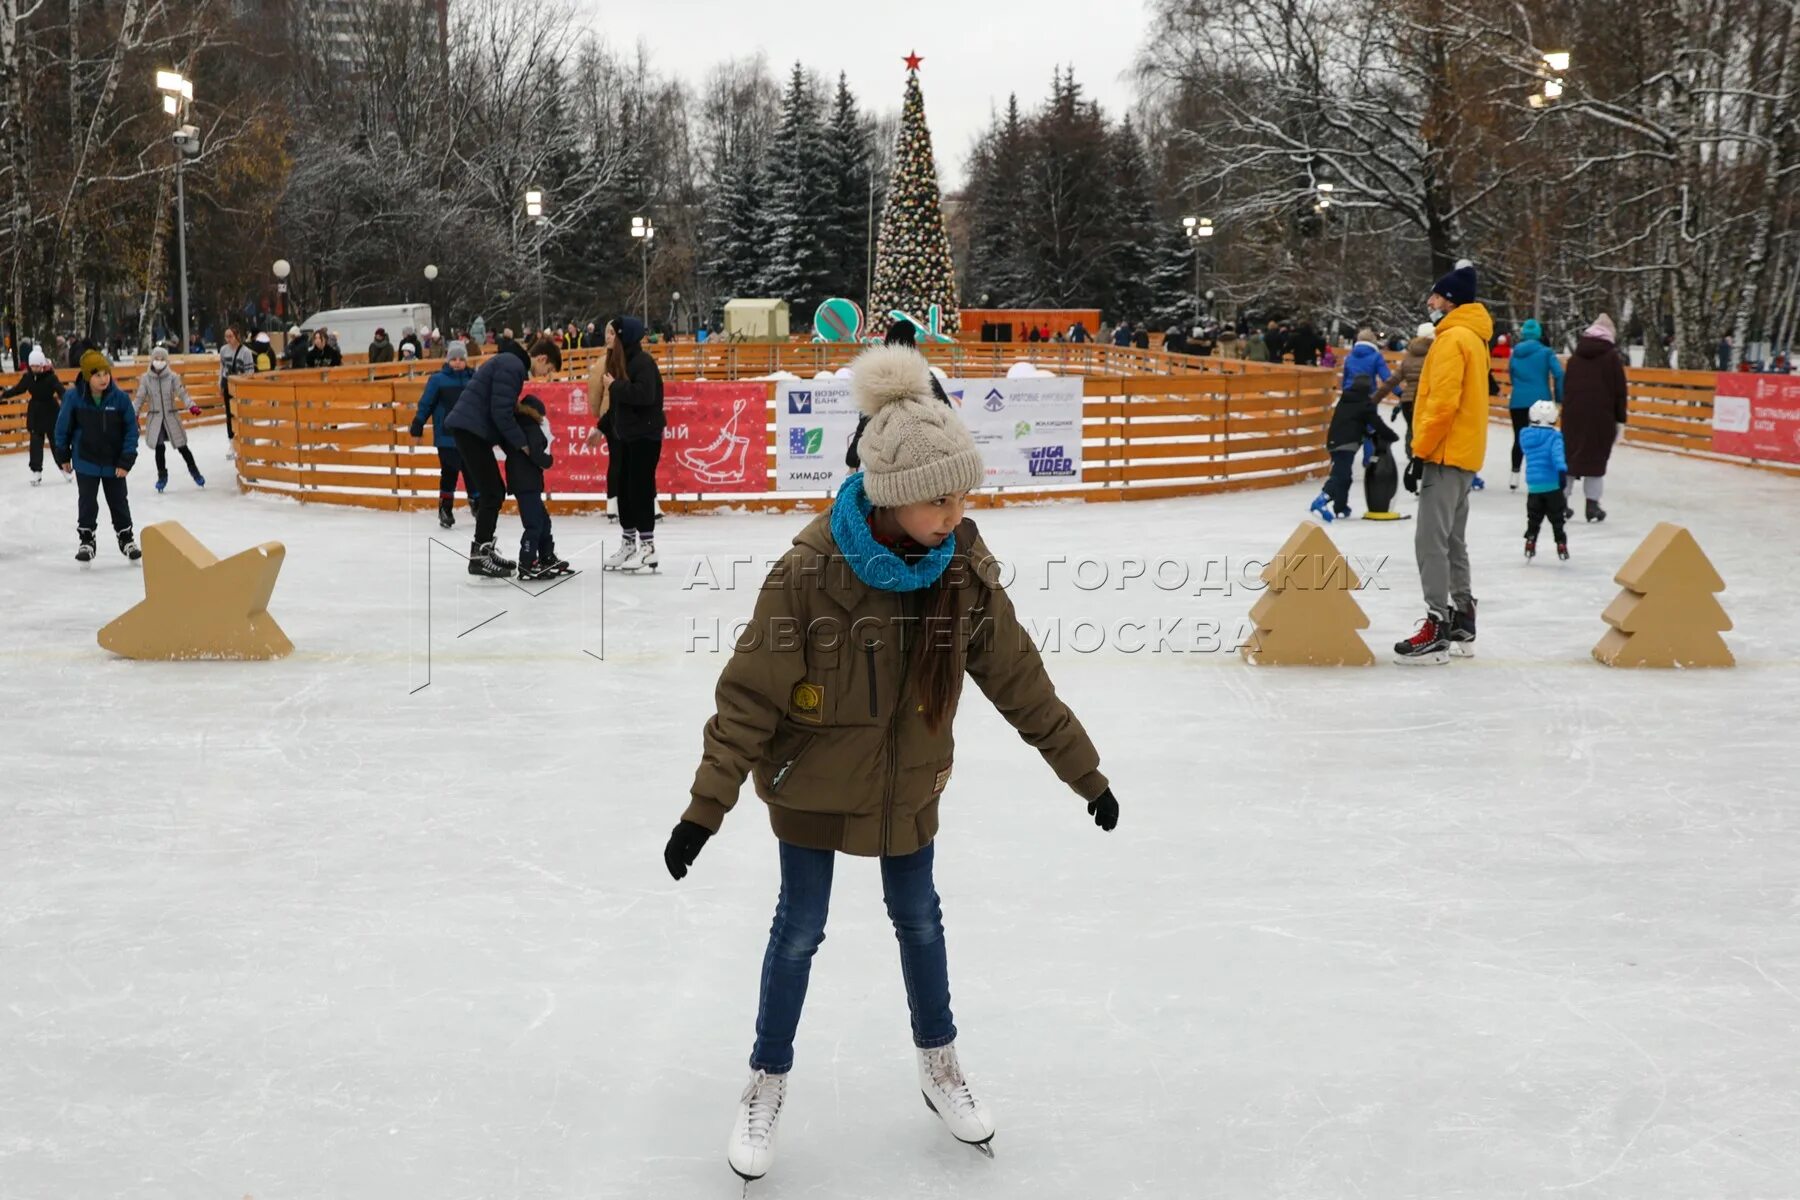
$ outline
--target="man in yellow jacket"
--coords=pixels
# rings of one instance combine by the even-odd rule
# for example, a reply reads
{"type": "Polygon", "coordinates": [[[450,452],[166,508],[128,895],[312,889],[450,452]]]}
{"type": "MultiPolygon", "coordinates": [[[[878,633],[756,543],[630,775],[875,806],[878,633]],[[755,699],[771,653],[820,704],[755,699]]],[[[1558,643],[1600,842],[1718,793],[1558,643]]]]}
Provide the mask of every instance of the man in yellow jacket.
{"type": "Polygon", "coordinates": [[[1491,316],[1477,300],[1477,275],[1466,260],[1434,284],[1428,303],[1437,334],[1423,365],[1414,405],[1408,487],[1419,494],[1415,548],[1428,614],[1412,637],[1395,645],[1396,660],[1407,663],[1445,663],[1452,653],[1472,657],[1476,634],[1475,601],[1465,536],[1471,488],[1485,458],[1489,412],[1490,341],[1493,330],[1491,316]]]}

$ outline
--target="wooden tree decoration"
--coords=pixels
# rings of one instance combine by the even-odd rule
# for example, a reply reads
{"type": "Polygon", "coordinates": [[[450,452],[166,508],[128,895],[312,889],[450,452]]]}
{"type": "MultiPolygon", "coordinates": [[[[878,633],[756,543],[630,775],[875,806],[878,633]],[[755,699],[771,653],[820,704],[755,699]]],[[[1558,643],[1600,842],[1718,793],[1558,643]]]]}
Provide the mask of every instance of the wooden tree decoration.
{"type": "Polygon", "coordinates": [[[1657,525],[1613,578],[1624,589],[1605,610],[1602,617],[1610,627],[1592,651],[1595,658],[1606,665],[1621,667],[1734,667],[1735,660],[1719,633],[1734,627],[1714,594],[1725,589],[1723,581],[1688,530],[1666,522],[1657,525]]]}
{"type": "Polygon", "coordinates": [[[1254,640],[1241,651],[1251,665],[1373,665],[1375,658],[1358,631],[1371,623],[1352,595],[1361,583],[1322,527],[1307,521],[1298,526],[1260,576],[1268,588],[1249,613],[1256,630],[1254,640]]]}
{"type": "Polygon", "coordinates": [[[266,609],[286,553],[280,543],[265,543],[220,561],[177,522],[161,522],[143,529],[145,599],[98,631],[99,645],[115,653],[133,659],[267,659],[283,657],[294,647],[266,609]]]}

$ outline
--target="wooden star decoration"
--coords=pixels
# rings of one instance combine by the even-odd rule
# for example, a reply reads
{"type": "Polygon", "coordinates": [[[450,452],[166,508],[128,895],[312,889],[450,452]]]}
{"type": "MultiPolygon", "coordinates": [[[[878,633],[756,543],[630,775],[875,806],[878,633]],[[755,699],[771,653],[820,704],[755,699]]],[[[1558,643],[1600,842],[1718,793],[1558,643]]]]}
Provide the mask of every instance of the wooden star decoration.
{"type": "Polygon", "coordinates": [[[259,660],[283,657],[292,652],[293,645],[266,608],[286,554],[281,543],[264,543],[220,561],[177,522],[160,522],[142,530],[145,599],[103,627],[97,635],[101,647],[128,658],[148,660],[208,659],[259,660]]]}
{"type": "Polygon", "coordinates": [[[910,71],[917,71],[922,61],[922,57],[917,55],[915,51],[909,53],[905,60],[907,67],[910,71]]]}

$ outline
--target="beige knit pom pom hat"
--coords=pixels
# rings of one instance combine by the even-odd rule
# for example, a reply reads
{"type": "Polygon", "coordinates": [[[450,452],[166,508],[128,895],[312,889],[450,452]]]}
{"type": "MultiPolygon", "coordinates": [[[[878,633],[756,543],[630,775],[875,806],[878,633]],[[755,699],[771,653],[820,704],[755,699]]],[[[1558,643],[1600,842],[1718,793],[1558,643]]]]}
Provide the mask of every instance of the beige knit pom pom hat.
{"type": "Polygon", "coordinates": [[[972,491],[983,484],[985,472],[981,454],[961,417],[934,394],[928,362],[918,351],[897,345],[869,348],[852,363],[852,393],[861,411],[870,418],[859,443],[866,496],[875,507],[891,508],[932,500],[952,493],[972,491]]]}

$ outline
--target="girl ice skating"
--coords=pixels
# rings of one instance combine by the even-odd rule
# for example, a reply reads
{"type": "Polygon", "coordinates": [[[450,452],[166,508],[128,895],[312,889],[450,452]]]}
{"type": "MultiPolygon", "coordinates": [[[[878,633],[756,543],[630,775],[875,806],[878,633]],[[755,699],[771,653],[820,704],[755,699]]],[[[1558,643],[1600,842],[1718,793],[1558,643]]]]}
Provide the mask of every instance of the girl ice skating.
{"type": "Polygon", "coordinates": [[[15,385],[0,393],[0,399],[9,399],[22,394],[29,395],[27,410],[27,429],[29,437],[29,466],[32,486],[42,485],[43,447],[49,441],[54,451],[54,434],[63,390],[50,360],[39,347],[33,346],[28,359],[27,370],[15,385]]]}
{"type": "Polygon", "coordinates": [[[191,415],[198,415],[201,409],[193,402],[180,375],[170,368],[166,349],[160,346],[151,351],[149,370],[140,377],[136,396],[138,413],[146,418],[143,436],[152,443],[157,471],[156,492],[164,492],[169,479],[166,460],[166,446],[173,445],[181,456],[195,485],[204,488],[205,480],[197,466],[181,421],[181,413],[184,409],[191,415]]]}
{"type": "Polygon", "coordinates": [[[940,802],[953,771],[952,727],[966,673],[1109,831],[1119,812],[1088,735],[1056,691],[1033,643],[1021,628],[973,522],[963,518],[964,497],[984,479],[982,458],[961,418],[935,398],[926,361],[911,348],[883,347],[864,352],[855,365],[853,389],[869,420],[860,448],[864,471],[848,478],[830,511],[807,526],[769,576],[736,652],[723,670],[689,806],[665,849],[666,866],[680,880],[736,801],[744,779],[751,775],[778,838],[782,883],[764,962],[751,1070],[727,1148],[731,1168],[748,1181],[770,1169],[812,957],[822,941],[837,853],[878,858],[887,908],[899,941],[922,1095],[958,1140],[985,1148],[994,1133],[993,1119],[963,1074],[956,1048],[941,911],[932,870],[940,802]],[[804,638],[772,636],[785,629],[807,631],[804,638]]]}

